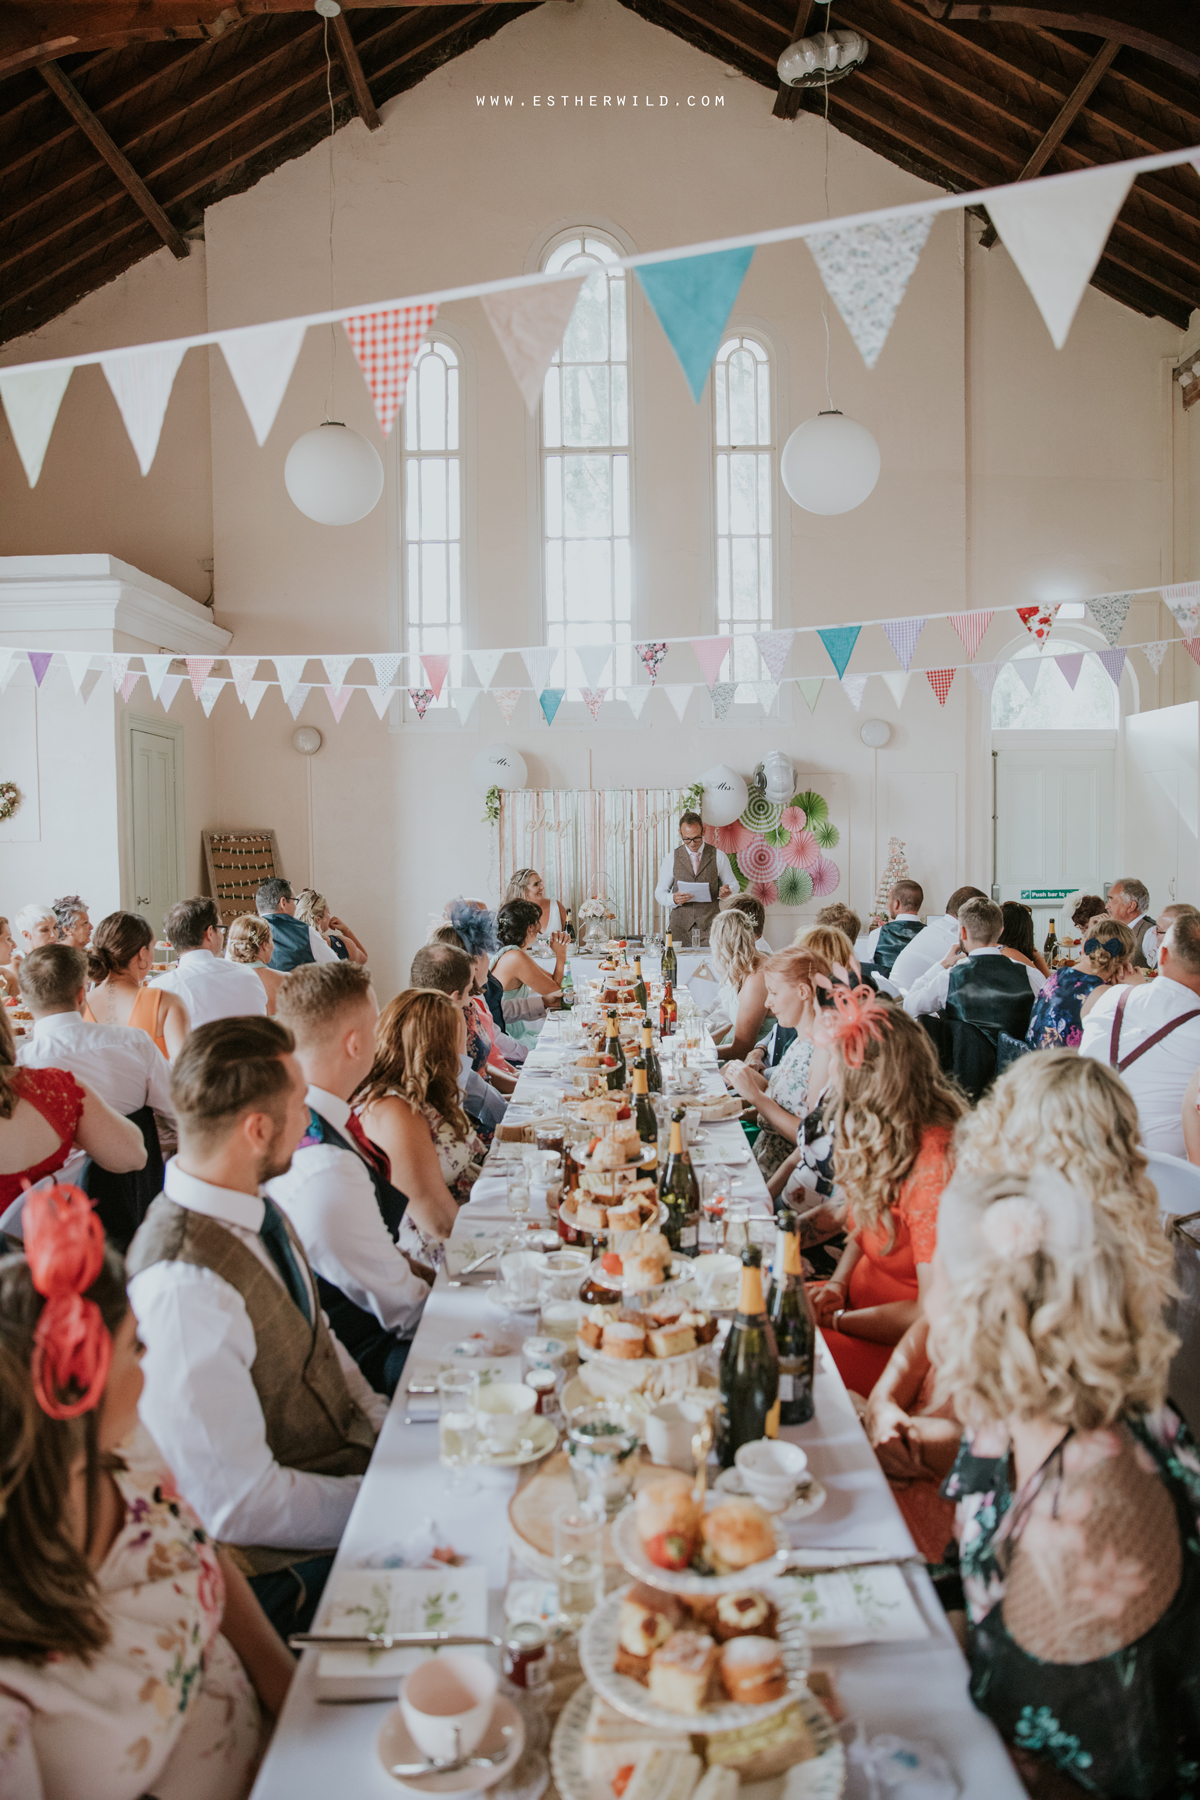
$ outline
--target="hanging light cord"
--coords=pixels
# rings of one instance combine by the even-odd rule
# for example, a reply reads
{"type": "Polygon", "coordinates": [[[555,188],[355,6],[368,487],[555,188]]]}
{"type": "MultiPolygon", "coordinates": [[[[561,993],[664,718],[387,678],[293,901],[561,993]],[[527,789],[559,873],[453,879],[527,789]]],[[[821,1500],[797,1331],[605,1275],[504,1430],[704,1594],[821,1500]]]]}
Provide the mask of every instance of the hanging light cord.
{"type": "MultiPolygon", "coordinates": [[[[329,44],[329,17],[325,16],[323,22],[324,51],[326,63],[326,81],[330,120],[330,134],[328,144],[329,220],[329,264],[330,310],[335,308],[334,232],[336,201],[334,162],[335,113],[332,92],[332,68],[329,44]]],[[[336,368],[337,342],[337,325],[331,321],[331,370],[325,408],[326,422],[332,422],[331,410],[336,368]]]]}
{"type": "MultiPolygon", "coordinates": [[[[823,85],[824,137],[824,173],[823,180],[825,213],[826,219],[830,219],[829,184],[829,82],[827,78],[823,85]]],[[[834,411],[830,387],[830,335],[827,311],[827,295],[822,283],[821,310],[825,333],[825,379],[828,411],[834,411]]],[[[825,31],[829,31],[832,0],[826,0],[826,14],[825,31]]]]}

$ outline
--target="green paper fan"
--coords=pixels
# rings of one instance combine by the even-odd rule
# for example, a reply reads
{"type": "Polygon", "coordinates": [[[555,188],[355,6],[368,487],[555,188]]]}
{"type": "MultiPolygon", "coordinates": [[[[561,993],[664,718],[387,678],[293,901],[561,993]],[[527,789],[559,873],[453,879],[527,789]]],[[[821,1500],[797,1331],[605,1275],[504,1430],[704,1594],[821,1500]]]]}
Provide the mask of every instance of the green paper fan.
{"type": "Polygon", "coordinates": [[[813,886],[812,875],[806,871],[788,868],[783,871],[778,879],[777,886],[779,902],[786,906],[799,906],[805,904],[812,896],[813,886]]]}
{"type": "Polygon", "coordinates": [[[768,830],[763,833],[766,842],[770,845],[777,848],[783,848],[790,842],[791,834],[789,830],[782,825],[768,830]]]}
{"type": "Polygon", "coordinates": [[[805,791],[794,796],[790,804],[804,810],[807,816],[808,829],[813,829],[828,817],[828,805],[820,795],[813,791],[805,791]]]}
{"type": "Polygon", "coordinates": [[[779,828],[782,818],[782,805],[768,800],[762,789],[750,788],[747,806],[740,817],[740,823],[749,829],[764,834],[779,828]]]}
{"type": "Polygon", "coordinates": [[[729,862],[740,890],[744,892],[750,883],[741,870],[735,853],[729,853],[729,862]]]}
{"type": "Polygon", "coordinates": [[[837,828],[827,819],[814,826],[814,833],[818,846],[823,850],[829,850],[837,846],[840,840],[840,834],[837,828]]]}

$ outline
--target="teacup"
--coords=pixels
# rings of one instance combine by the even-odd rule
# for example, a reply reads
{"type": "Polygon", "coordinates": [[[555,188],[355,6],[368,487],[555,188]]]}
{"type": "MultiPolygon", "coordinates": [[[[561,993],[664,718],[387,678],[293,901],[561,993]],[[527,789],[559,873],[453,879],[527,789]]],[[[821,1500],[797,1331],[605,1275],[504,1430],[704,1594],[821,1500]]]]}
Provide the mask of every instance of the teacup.
{"type": "Polygon", "coordinates": [[[789,1500],[807,1473],[807,1455],[799,1446],[784,1440],[763,1438],[743,1445],[736,1451],[735,1462],[748,1492],[767,1506],[781,1506],[789,1500]]]}
{"type": "Polygon", "coordinates": [[[536,1402],[536,1393],[522,1383],[490,1383],[480,1388],[477,1405],[479,1426],[485,1440],[492,1449],[507,1450],[514,1448],[528,1427],[536,1402]]]}
{"type": "Polygon", "coordinates": [[[704,1408],[675,1400],[666,1400],[653,1407],[646,1419],[646,1441],[653,1463],[676,1468],[691,1473],[696,1465],[691,1441],[704,1422],[704,1408]]]}
{"type": "Polygon", "coordinates": [[[499,1677],[482,1656],[470,1652],[450,1650],[424,1661],[403,1682],[399,1696],[402,1715],[414,1742],[430,1758],[443,1759],[470,1755],[481,1741],[493,1713],[499,1677]]]}

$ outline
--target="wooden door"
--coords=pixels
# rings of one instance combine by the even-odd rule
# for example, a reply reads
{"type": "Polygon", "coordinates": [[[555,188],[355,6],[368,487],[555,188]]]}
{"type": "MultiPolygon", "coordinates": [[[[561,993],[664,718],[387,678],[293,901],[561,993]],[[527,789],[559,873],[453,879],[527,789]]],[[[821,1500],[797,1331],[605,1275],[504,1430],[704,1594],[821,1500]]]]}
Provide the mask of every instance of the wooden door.
{"type": "Polygon", "coordinates": [[[130,732],[132,800],[131,804],[134,890],[131,908],[146,918],[155,931],[156,939],[161,938],[165,913],[183,896],[178,890],[179,841],[179,797],[177,793],[176,741],[173,736],[135,727],[130,732]]]}

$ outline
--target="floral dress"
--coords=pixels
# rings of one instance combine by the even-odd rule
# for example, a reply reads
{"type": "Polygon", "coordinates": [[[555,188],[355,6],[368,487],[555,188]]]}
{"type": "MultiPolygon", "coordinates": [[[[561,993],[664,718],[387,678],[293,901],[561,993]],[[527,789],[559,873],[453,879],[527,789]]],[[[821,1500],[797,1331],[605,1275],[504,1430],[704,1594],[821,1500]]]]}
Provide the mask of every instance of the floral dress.
{"type": "Polygon", "coordinates": [[[1104,984],[1100,977],[1079,970],[1063,968],[1050,974],[1035,1002],[1025,1041],[1035,1049],[1079,1046],[1082,1036],[1081,1006],[1090,994],[1104,984]]]}
{"type": "Polygon", "coordinates": [[[95,1577],[113,1635],[89,1667],[74,1657],[53,1658],[42,1664],[0,1657],[0,1793],[8,1800],[135,1800],[150,1793],[158,1800],[242,1800],[251,1787],[266,1739],[258,1703],[239,1659],[220,1632],[225,1587],[213,1544],[177,1490],[150,1437],[140,1428],[123,1452],[124,1467],[113,1473],[126,1507],[125,1521],[95,1577]]]}
{"type": "MultiPolygon", "coordinates": [[[[813,1054],[812,1039],[797,1037],[790,1045],[779,1063],[771,1070],[766,1090],[767,1096],[783,1109],[802,1119],[806,1111],[808,1080],[813,1054]]],[[[785,1137],[765,1126],[754,1143],[754,1155],[764,1179],[769,1179],[795,1148],[785,1137]]]]}
{"type": "MultiPolygon", "coordinates": [[[[485,1145],[473,1127],[466,1138],[457,1137],[450,1123],[427,1101],[420,1110],[430,1132],[443,1180],[458,1205],[465,1205],[480,1174],[487,1153],[485,1145]]],[[[400,1250],[428,1267],[439,1268],[444,1264],[445,1247],[442,1241],[423,1232],[406,1209],[397,1240],[400,1250]]],[[[397,1089],[390,1089],[389,1093],[400,1099],[406,1099],[397,1089]]]]}
{"type": "Polygon", "coordinates": [[[803,1253],[806,1277],[821,1279],[832,1276],[845,1246],[845,1205],[835,1197],[834,1156],[836,1138],[835,1121],[836,1100],[828,1083],[804,1116],[797,1137],[799,1161],[788,1177],[779,1201],[797,1215],[797,1232],[803,1253]]]}
{"type": "Polygon", "coordinates": [[[1200,1788],[1200,1453],[1172,1407],[1154,1414],[1126,1416],[1109,1429],[1067,1435],[1020,1491],[1011,1490],[1007,1447],[980,1434],[964,1444],[942,1492],[957,1505],[958,1554],[968,1617],[972,1696],[1015,1752],[1072,1778],[1081,1791],[1126,1800],[1195,1800],[1200,1788]]]}

